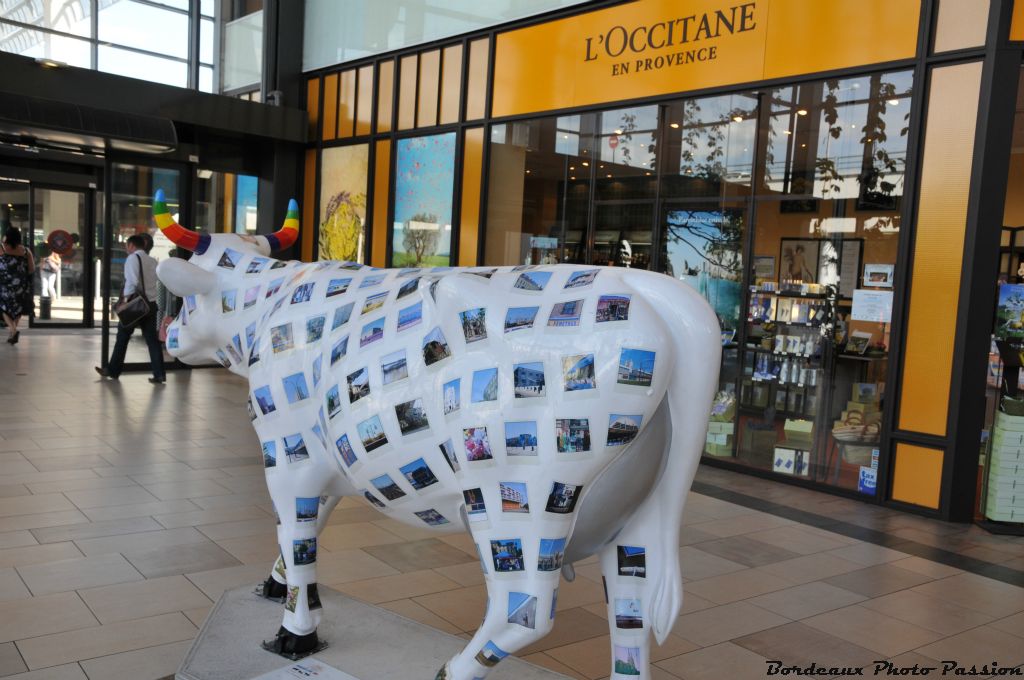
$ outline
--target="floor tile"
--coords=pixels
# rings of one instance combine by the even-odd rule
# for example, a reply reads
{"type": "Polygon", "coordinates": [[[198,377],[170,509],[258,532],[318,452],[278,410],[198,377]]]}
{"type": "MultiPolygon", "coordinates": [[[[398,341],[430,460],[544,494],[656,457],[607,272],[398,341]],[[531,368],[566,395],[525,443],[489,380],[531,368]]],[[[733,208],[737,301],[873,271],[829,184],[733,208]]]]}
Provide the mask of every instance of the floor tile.
{"type": "Polygon", "coordinates": [[[197,632],[195,626],[180,612],[145,618],[20,640],[16,643],[29,668],[36,669],[87,659],[94,659],[113,654],[185,640],[191,640],[197,632]]]}
{"type": "Polygon", "coordinates": [[[80,590],[79,595],[98,619],[103,624],[210,606],[213,602],[189,580],[183,576],[177,575],[134,582],[80,590]]]}
{"type": "Polygon", "coordinates": [[[685,583],[685,589],[698,596],[719,604],[726,604],[791,587],[794,583],[781,577],[766,573],[753,570],[744,570],[702,580],[685,583]]]}
{"type": "MultiPolygon", "coordinates": [[[[232,523],[237,521],[259,519],[269,519],[273,525],[274,520],[260,509],[254,506],[240,506],[242,507],[219,510],[198,510],[190,512],[157,515],[154,519],[167,529],[190,526],[203,526],[208,528],[225,523],[232,523]]],[[[212,536],[208,530],[203,533],[217,541],[218,536],[212,536]]]]}
{"type": "Polygon", "coordinates": [[[834,534],[825,535],[825,532],[813,533],[806,527],[799,525],[792,525],[758,532],[752,535],[750,539],[802,555],[806,555],[848,546],[848,542],[834,534]]]}
{"type": "Polygon", "coordinates": [[[915,556],[888,563],[894,566],[924,574],[935,579],[944,578],[961,573],[963,572],[959,569],[925,559],[920,557],[915,556]]]}
{"type": "Polygon", "coordinates": [[[965,573],[913,587],[914,591],[951,602],[962,607],[1000,618],[1008,616],[1024,610],[1024,589],[973,574],[965,573]]]}
{"type": "Polygon", "coordinates": [[[878,597],[885,594],[913,587],[931,581],[931,577],[887,564],[882,564],[824,579],[826,583],[869,597],[878,597]]]}
{"type": "Polygon", "coordinates": [[[190,573],[194,571],[202,571],[238,565],[239,561],[214,543],[208,541],[203,543],[195,543],[183,545],[176,545],[140,551],[128,550],[123,553],[130,563],[147,578],[154,578],[168,575],[190,573]]]}
{"type": "Polygon", "coordinates": [[[113,489],[90,489],[65,492],[65,496],[77,507],[81,509],[86,509],[151,502],[159,500],[145,489],[137,486],[119,487],[113,489]]]}
{"type": "Polygon", "coordinates": [[[576,672],[571,668],[544,653],[536,653],[524,656],[516,654],[521,660],[532,664],[578,680],[587,680],[586,677],[576,672]]]}
{"type": "Polygon", "coordinates": [[[18,573],[15,568],[8,567],[4,568],[0,568],[0,601],[15,600],[31,597],[31,593],[18,573]]]}
{"type": "Polygon", "coordinates": [[[828,611],[848,606],[866,600],[865,596],[819,581],[813,582],[751,598],[749,602],[754,605],[793,620],[798,620],[828,611]]]}
{"type": "MultiPolygon", "coordinates": [[[[475,557],[434,538],[380,545],[374,545],[363,548],[366,553],[382,561],[398,571],[409,572],[427,568],[434,568],[464,563],[469,559],[475,559],[475,557]]],[[[330,527],[324,531],[331,529],[339,529],[345,527],[330,527]]]]}
{"type": "Polygon", "coordinates": [[[183,545],[208,543],[210,539],[192,527],[184,527],[173,529],[163,529],[130,534],[94,538],[74,541],[80,550],[87,555],[96,555],[114,552],[119,552],[136,554],[150,550],[183,545]]]}
{"type": "Polygon", "coordinates": [[[0,549],[14,548],[34,545],[38,543],[34,535],[29,530],[20,530],[0,533],[0,549]]]}
{"type": "Polygon", "coordinates": [[[76,593],[71,592],[4,602],[0,602],[0,642],[5,642],[98,625],[98,621],[76,593]]]}
{"type": "MultiPolygon", "coordinates": [[[[699,549],[707,553],[715,555],[749,567],[756,567],[800,557],[800,554],[762,541],[750,536],[736,536],[728,538],[703,542],[699,544],[699,549]]],[[[761,537],[760,533],[755,535],[761,537]]]]}
{"type": "MultiPolygon", "coordinates": [[[[399,571],[361,549],[327,552],[320,554],[317,561],[317,578],[319,582],[336,586],[344,583],[371,578],[396,575],[399,571]]],[[[269,570],[270,566],[264,565],[264,570],[269,570]]]]}
{"type": "Polygon", "coordinates": [[[24,672],[28,670],[16,646],[13,642],[0,644],[0,677],[10,676],[11,675],[24,672]]]}
{"type": "Polygon", "coordinates": [[[450,623],[460,630],[465,631],[475,631],[483,619],[487,597],[486,591],[483,586],[475,586],[439,593],[416,597],[413,601],[450,623]]]}
{"type": "MultiPolygon", "coordinates": [[[[419,604],[410,599],[400,599],[382,603],[378,606],[384,609],[391,611],[404,617],[450,634],[457,634],[462,632],[453,625],[419,604]]],[[[521,657],[521,653],[516,655],[521,657]]]]}
{"type": "Polygon", "coordinates": [[[888,656],[901,654],[942,638],[942,634],[886,615],[859,605],[855,605],[804,619],[802,623],[835,636],[842,640],[855,640],[858,645],[888,656]]]}
{"type": "Polygon", "coordinates": [[[757,570],[784,578],[797,584],[811,582],[859,570],[863,568],[860,564],[825,553],[818,553],[759,567],[757,570]]]}
{"type": "Polygon", "coordinates": [[[1024,664],[1024,647],[1021,643],[1021,638],[991,626],[980,626],[932,644],[919,647],[915,650],[921,654],[939,661],[949,659],[955,660],[962,666],[966,666],[987,664],[991,665],[994,661],[1005,668],[1024,664]]]}
{"type": "Polygon", "coordinates": [[[227,495],[233,493],[230,489],[212,480],[206,479],[178,482],[168,482],[144,485],[146,490],[158,499],[164,501],[209,496],[227,495]]]}
{"type": "Polygon", "coordinates": [[[869,543],[860,543],[855,545],[829,550],[828,554],[867,566],[877,565],[910,557],[905,553],[869,543]]]}
{"type": "Polygon", "coordinates": [[[977,626],[992,622],[995,617],[962,607],[943,599],[926,595],[914,590],[904,590],[860,603],[864,607],[947,636],[956,634],[977,626]]]}
{"type": "Polygon", "coordinates": [[[656,666],[687,680],[720,680],[724,678],[763,678],[767,667],[766,658],[745,648],[730,642],[725,642],[713,646],[707,647],[656,662],[656,666]]]}
{"type": "Polygon", "coordinates": [[[188,500],[177,500],[173,501],[156,501],[92,508],[88,508],[82,511],[91,521],[109,521],[133,517],[152,516],[168,513],[177,513],[197,510],[199,506],[188,500]]]}
{"type": "Polygon", "coordinates": [[[71,510],[75,508],[63,494],[55,493],[53,494],[45,494],[0,498],[0,517],[7,517],[21,515],[32,515],[44,513],[71,510]]]}
{"type": "Polygon", "coordinates": [[[112,584],[143,580],[142,575],[119,554],[114,553],[45,563],[18,568],[18,572],[34,595],[43,595],[112,584]]]}
{"type": "Polygon", "coordinates": [[[393,600],[413,598],[417,596],[461,588],[459,584],[431,570],[425,570],[395,575],[349,582],[338,585],[337,590],[369,603],[376,604],[393,600]]]}
{"type": "Polygon", "coordinates": [[[169,676],[173,676],[191,646],[191,639],[102,657],[81,662],[81,666],[90,680],[160,680],[169,676]]]}
{"type": "Polygon", "coordinates": [[[125,519],[34,529],[30,532],[39,543],[50,543],[66,541],[77,541],[100,537],[130,534],[146,531],[160,530],[164,528],[151,517],[135,517],[125,519]]]}
{"type": "Polygon", "coordinates": [[[680,562],[683,579],[687,581],[698,580],[746,569],[747,566],[703,551],[694,546],[686,546],[679,549],[680,562]]]}
{"type": "Polygon", "coordinates": [[[790,623],[788,619],[745,602],[739,602],[706,609],[679,617],[672,632],[685,639],[704,647],[713,645],[769,628],[790,623]]]}
{"type": "Polygon", "coordinates": [[[81,668],[79,664],[75,663],[50,668],[9,676],[4,680],[90,680],[81,668]]]}
{"type": "Polygon", "coordinates": [[[29,546],[0,550],[0,567],[15,567],[80,557],[83,555],[72,542],[63,542],[50,544],[29,546]]]}
{"type": "Polygon", "coordinates": [[[520,650],[516,655],[523,656],[574,643],[584,640],[609,634],[609,628],[608,621],[581,608],[574,608],[569,610],[557,612],[553,628],[550,633],[540,640],[520,650]]]}
{"type": "MultiPolygon", "coordinates": [[[[405,539],[370,522],[326,526],[321,533],[320,542],[327,550],[339,550],[397,543],[406,543],[405,539]]],[[[436,539],[430,539],[443,546],[448,545],[436,539]]],[[[466,557],[462,556],[459,561],[465,561],[466,557]]]]}

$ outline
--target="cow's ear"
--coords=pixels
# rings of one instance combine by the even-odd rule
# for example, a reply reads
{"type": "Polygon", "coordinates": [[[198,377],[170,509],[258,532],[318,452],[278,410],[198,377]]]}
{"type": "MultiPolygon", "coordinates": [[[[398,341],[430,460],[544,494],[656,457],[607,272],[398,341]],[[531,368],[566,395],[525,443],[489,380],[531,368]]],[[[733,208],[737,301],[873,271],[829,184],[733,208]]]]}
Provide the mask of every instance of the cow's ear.
{"type": "Polygon", "coordinates": [[[167,288],[180,297],[205,294],[213,290],[217,284],[217,276],[183,259],[177,258],[166,258],[159,263],[157,269],[157,275],[167,288]]]}

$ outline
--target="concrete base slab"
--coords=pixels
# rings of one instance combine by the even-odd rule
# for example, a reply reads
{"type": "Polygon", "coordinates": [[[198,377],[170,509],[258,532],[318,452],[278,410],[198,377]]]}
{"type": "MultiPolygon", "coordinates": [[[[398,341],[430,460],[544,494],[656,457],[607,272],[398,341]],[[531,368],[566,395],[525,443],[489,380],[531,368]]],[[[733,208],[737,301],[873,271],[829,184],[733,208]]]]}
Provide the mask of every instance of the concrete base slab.
{"type": "MultiPolygon", "coordinates": [[[[320,584],[319,594],[324,607],[324,616],[318,631],[319,639],[327,641],[328,647],[312,657],[362,680],[431,680],[445,662],[465,646],[466,640],[434,629],[386,610],[357,601],[320,584]]],[[[284,605],[258,597],[251,586],[226,591],[215,605],[176,674],[176,680],[246,680],[291,665],[289,661],[260,647],[261,641],[273,639],[281,623],[284,605]]],[[[497,680],[569,680],[565,676],[509,656],[497,665],[487,678],[497,680]]]]}

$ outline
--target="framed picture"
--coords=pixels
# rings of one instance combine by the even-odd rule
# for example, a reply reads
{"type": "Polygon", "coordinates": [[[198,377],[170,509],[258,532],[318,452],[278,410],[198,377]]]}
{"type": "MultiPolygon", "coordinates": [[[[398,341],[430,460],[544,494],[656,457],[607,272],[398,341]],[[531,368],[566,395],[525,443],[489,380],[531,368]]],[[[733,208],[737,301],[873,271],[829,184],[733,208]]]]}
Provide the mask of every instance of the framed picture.
{"type": "Polygon", "coordinates": [[[755,281],[773,281],[775,278],[775,257],[771,256],[755,256],[753,259],[753,271],[755,281]]]}
{"type": "Polygon", "coordinates": [[[893,279],[894,265],[888,264],[864,264],[863,287],[893,288],[893,279]]]}
{"type": "Polygon", "coordinates": [[[808,283],[818,283],[820,240],[814,239],[782,238],[780,242],[779,271],[779,280],[786,280],[802,281],[808,283]]]}

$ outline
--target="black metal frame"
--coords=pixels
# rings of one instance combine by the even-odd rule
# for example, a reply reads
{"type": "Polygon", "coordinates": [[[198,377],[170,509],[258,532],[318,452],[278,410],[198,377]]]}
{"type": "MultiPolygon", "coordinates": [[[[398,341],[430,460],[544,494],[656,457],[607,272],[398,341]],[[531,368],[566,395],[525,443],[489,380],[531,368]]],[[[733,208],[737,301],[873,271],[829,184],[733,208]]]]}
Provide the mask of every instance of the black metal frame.
{"type": "MultiPolygon", "coordinates": [[[[984,388],[988,335],[969,330],[989,327],[991,309],[973,302],[993,297],[1014,105],[1024,44],[1008,42],[1012,0],[991,0],[985,46],[931,54],[939,0],[922,0],[916,54],[912,58],[791,77],[708,88],[521,115],[491,116],[497,34],[622,4],[626,0],[607,0],[566,8],[488,28],[454,39],[450,38],[311,71],[305,75],[319,78],[323,111],[323,76],[393,59],[395,74],[390,132],[376,133],[376,99],[370,134],[324,143],[319,134],[314,144],[318,157],[316,193],[319,202],[319,155],[325,147],[368,142],[372,164],[377,140],[390,139],[392,146],[390,175],[393,197],[395,142],[401,138],[458,130],[459,149],[466,129],[483,126],[484,138],[477,251],[477,264],[483,261],[486,244],[486,209],[490,183],[490,133],[493,125],[533,119],[605,110],[756,90],[759,97],[759,131],[765,126],[769,108],[763,98],[772,87],[898,70],[913,70],[913,86],[905,171],[895,276],[904,284],[895,290],[887,364],[888,385],[883,407],[880,463],[874,502],[918,514],[956,521],[968,521],[974,510],[978,444],[984,413],[984,399],[973,398],[984,388]],[[932,68],[979,61],[983,62],[983,71],[956,335],[947,435],[942,437],[898,430],[897,426],[912,268],[920,168],[932,68]],[[460,43],[464,46],[463,87],[457,124],[397,131],[401,58],[460,43]],[[890,500],[897,442],[940,449],[944,456],[940,507],[936,510],[890,500]],[[468,121],[464,115],[470,42],[484,37],[490,40],[484,119],[468,121]]],[[[864,501],[871,500],[862,493],[704,456],[708,464],[864,501]]],[[[661,215],[666,204],[659,192],[656,200],[652,268],[660,264],[661,215]]],[[[748,204],[748,234],[756,230],[757,197],[738,197],[748,204]]],[[[744,254],[744,283],[748,280],[754,239],[746,238],[744,254]]],[[[765,149],[755,146],[752,188],[759,185],[758,168],[765,149]]],[[[368,178],[368,216],[372,208],[373,176],[368,178]]],[[[461,166],[456,172],[456,198],[462,190],[461,166]]],[[[748,299],[744,295],[740,318],[746,318],[748,299]]],[[[453,223],[462,201],[453,199],[453,223]]],[[[390,231],[390,225],[376,225],[369,219],[370,230],[382,227],[390,231]]],[[[386,258],[390,262],[392,245],[388,236],[386,258]]],[[[393,201],[389,202],[388,218],[393,220],[393,201]]],[[[593,230],[592,219],[588,219],[588,233],[593,230]]]]}

